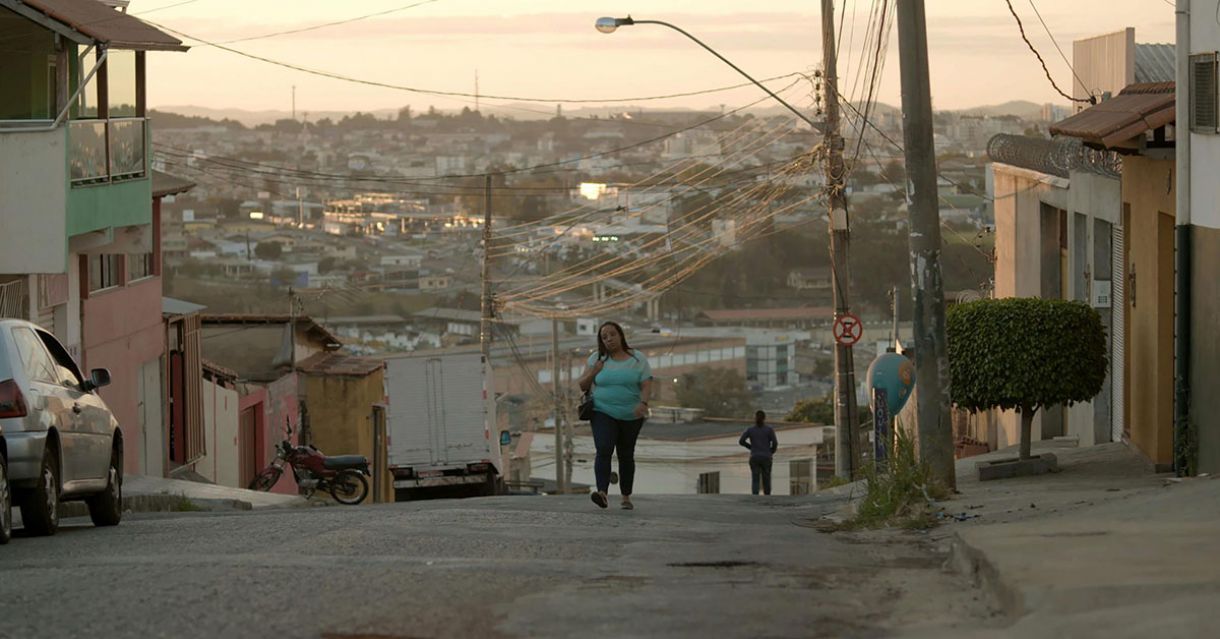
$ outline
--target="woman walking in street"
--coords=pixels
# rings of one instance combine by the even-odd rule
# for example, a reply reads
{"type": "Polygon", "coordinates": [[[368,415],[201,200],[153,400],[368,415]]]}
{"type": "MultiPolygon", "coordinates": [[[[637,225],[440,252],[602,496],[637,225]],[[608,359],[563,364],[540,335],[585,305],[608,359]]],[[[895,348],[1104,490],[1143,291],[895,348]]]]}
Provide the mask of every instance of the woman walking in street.
{"type": "Polygon", "coordinates": [[[601,509],[608,506],[608,491],[611,478],[611,457],[617,452],[619,467],[619,481],[623,509],[630,510],[634,507],[631,501],[635,468],[634,453],[637,439],[648,412],[648,399],[651,393],[653,378],[649,362],[643,354],[629,347],[623,329],[616,322],[605,322],[598,331],[598,352],[590,356],[585,373],[579,378],[578,383],[583,392],[592,389],[594,412],[591,423],[596,450],[594,470],[598,490],[592,494],[592,499],[601,509]]]}
{"type": "Polygon", "coordinates": [[[772,468],[773,456],[777,449],[778,443],[774,429],[765,423],[766,413],[760,410],[755,413],[755,425],[743,431],[738,444],[750,450],[749,466],[751,471],[752,483],[752,495],[758,495],[760,490],[760,482],[765,495],[770,495],[772,487],[772,468]]]}

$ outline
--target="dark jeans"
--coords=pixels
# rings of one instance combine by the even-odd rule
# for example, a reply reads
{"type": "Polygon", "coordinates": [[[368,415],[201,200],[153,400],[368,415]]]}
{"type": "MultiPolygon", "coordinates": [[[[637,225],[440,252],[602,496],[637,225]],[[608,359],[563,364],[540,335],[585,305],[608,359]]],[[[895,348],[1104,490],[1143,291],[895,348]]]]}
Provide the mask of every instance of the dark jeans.
{"type": "Polygon", "coordinates": [[[761,480],[763,493],[770,496],[772,488],[772,466],[773,460],[769,458],[755,457],[751,457],[749,463],[752,479],[752,495],[758,495],[760,487],[760,478],[761,480]]]}
{"type": "Polygon", "coordinates": [[[607,492],[610,484],[611,458],[616,451],[619,463],[619,482],[620,490],[623,495],[632,495],[635,467],[634,450],[644,419],[628,420],[619,420],[600,412],[595,412],[591,424],[596,450],[594,469],[598,492],[607,492]]]}

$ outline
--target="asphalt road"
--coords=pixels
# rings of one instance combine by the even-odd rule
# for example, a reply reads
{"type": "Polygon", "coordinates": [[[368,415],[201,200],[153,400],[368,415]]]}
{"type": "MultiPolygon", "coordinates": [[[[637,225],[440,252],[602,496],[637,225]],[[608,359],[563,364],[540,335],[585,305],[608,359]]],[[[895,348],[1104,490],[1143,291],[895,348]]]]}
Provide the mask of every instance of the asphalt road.
{"type": "Polygon", "coordinates": [[[939,570],[940,558],[915,545],[822,534],[807,525],[831,506],[816,498],[721,496],[638,496],[636,511],[598,510],[585,496],[573,497],[510,497],[290,510],[130,517],[117,528],[98,529],[74,519],[53,538],[18,537],[0,550],[0,637],[344,637],[789,637],[890,636],[900,629],[966,620],[978,610],[977,599],[965,584],[939,570]]]}

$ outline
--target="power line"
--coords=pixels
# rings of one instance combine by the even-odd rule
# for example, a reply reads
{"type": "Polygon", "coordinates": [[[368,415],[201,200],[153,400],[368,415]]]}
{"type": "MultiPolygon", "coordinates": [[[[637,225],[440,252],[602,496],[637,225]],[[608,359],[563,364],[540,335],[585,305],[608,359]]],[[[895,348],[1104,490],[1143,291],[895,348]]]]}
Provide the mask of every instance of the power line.
{"type": "Polygon", "coordinates": [[[1059,54],[1072,73],[1075,78],[1080,84],[1082,88],[1091,95],[1093,94],[1092,90],[1087,86],[1082,78],[1077,73],[1072,64],[1062,50],[1051,30],[1041,15],[1034,1],[1035,0],[1029,0],[1030,5],[1059,54]]]}
{"type": "MultiPolygon", "coordinates": [[[[754,83],[741,83],[734,85],[701,90],[660,95],[582,99],[568,98],[513,96],[430,89],[357,78],[333,72],[316,69],[253,54],[228,47],[221,43],[209,41],[157,23],[145,20],[148,24],[185,38],[250,59],[312,75],[353,83],[397,90],[413,93],[438,96],[504,100],[522,102],[579,104],[590,103],[621,103],[645,101],[652,101],[717,93],[752,86],[754,83]]],[[[790,78],[799,74],[793,72],[763,79],[762,83],[790,78]]]]}
{"type": "Polygon", "coordinates": [[[402,11],[440,1],[438,0],[423,0],[418,2],[381,11],[330,22],[299,28],[269,33],[224,41],[218,44],[230,44],[308,32],[334,26],[338,26],[402,11]]]}
{"type": "Polygon", "coordinates": [[[1074,102],[1096,104],[1096,99],[1093,95],[1086,99],[1072,97],[1063,91],[1057,84],[1050,73],[1048,68],[1044,60],[1041,55],[1030,41],[1025,33],[1021,19],[1013,7],[1011,0],[1004,0],[1017,23],[1021,37],[1031,51],[1037,58],[1041,65],[1048,80],[1054,89],[1063,97],[1074,102]]]}

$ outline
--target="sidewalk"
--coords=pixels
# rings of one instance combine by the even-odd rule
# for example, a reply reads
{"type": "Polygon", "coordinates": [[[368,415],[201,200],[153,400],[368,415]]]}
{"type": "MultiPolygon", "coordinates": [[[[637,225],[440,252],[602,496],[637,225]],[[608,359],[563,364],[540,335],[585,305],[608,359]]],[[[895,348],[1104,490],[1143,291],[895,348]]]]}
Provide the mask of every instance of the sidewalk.
{"type": "Polygon", "coordinates": [[[1013,625],[996,630],[975,629],[969,636],[1157,637],[1208,637],[1220,600],[1220,482],[1207,478],[1173,479],[1171,475],[1153,475],[1136,454],[1120,443],[1082,449],[1046,441],[1034,450],[1054,450],[1063,472],[1056,474],[979,483],[975,462],[1015,455],[1015,451],[1001,451],[960,461],[957,465],[959,496],[942,504],[953,518],[928,536],[951,547],[950,562],[991,595],[1013,625]]]}
{"type": "MultiPolygon", "coordinates": [[[[311,504],[301,496],[261,492],[196,482],[147,476],[134,475],[123,478],[124,512],[163,512],[241,510],[303,507],[311,504]]],[[[61,504],[61,517],[85,517],[88,513],[84,502],[67,502],[61,504]]]]}

